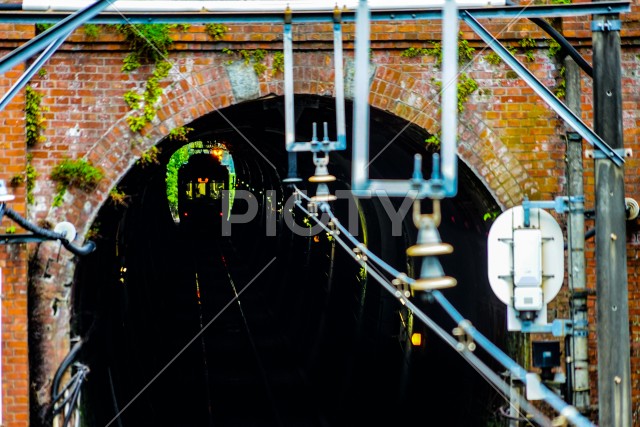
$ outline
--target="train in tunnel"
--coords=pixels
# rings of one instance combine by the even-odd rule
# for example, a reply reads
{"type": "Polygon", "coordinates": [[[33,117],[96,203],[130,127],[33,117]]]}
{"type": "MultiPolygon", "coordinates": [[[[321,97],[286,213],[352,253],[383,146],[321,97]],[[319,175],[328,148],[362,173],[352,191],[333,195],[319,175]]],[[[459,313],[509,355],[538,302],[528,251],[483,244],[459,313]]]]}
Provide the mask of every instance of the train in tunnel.
{"type": "Polygon", "coordinates": [[[223,144],[192,149],[188,162],[181,167],[178,173],[178,207],[181,226],[188,231],[211,231],[220,230],[221,222],[229,217],[233,203],[236,182],[232,156],[223,144]]]}

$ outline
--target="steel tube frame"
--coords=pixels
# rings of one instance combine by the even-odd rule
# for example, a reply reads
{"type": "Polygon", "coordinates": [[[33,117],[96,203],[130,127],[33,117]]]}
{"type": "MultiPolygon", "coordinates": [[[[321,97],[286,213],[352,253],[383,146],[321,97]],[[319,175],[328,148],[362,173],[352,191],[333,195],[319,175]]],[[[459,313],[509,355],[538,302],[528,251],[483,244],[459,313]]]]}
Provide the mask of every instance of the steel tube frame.
{"type": "MultiPolygon", "coordinates": [[[[306,0],[299,0],[292,2],[288,0],[252,0],[252,2],[220,0],[199,1],[195,0],[177,2],[169,0],[154,1],[151,7],[148,1],[119,0],[110,2],[111,6],[107,10],[125,12],[146,12],[150,10],[173,12],[212,12],[255,13],[282,12],[287,9],[294,11],[327,13],[333,11],[336,7],[340,9],[353,9],[357,8],[359,0],[342,0],[333,2],[306,0]]],[[[370,10],[421,10],[433,8],[441,9],[444,5],[446,0],[369,0],[370,10]]],[[[23,10],[60,11],[74,11],[87,6],[92,1],[88,0],[23,0],[23,10]]],[[[505,0],[461,0],[456,3],[461,6],[471,6],[482,7],[498,5],[505,5],[505,0]]]]}
{"type": "Polygon", "coordinates": [[[46,62],[60,46],[64,41],[67,36],[61,37],[51,43],[25,72],[19,78],[5,95],[0,100],[0,112],[28,82],[46,62]]]}
{"type": "Polygon", "coordinates": [[[618,166],[622,166],[625,161],[623,157],[612,148],[590,128],[572,111],[564,104],[507,50],[495,37],[491,34],[467,11],[463,11],[460,16],[479,37],[508,65],[564,120],[578,133],[588,142],[600,150],[618,166]]]}
{"type": "Polygon", "coordinates": [[[336,141],[328,141],[328,134],[324,134],[325,140],[321,144],[317,141],[305,142],[295,141],[295,116],[293,62],[293,43],[291,15],[288,11],[285,15],[283,38],[284,64],[284,88],[285,110],[285,147],[288,152],[321,151],[345,150],[347,146],[346,133],[343,50],[341,14],[339,10],[334,10],[333,16],[334,22],[333,28],[334,36],[334,86],[336,117],[336,141]]]}
{"type": "Polygon", "coordinates": [[[379,191],[387,196],[404,197],[411,195],[420,199],[427,197],[434,198],[453,197],[457,192],[457,112],[458,10],[454,0],[447,0],[443,12],[443,57],[442,78],[441,151],[442,165],[434,165],[434,168],[440,167],[443,176],[436,176],[436,180],[410,179],[405,181],[399,180],[370,180],[368,171],[369,165],[369,105],[368,101],[370,92],[369,70],[370,14],[366,0],[361,0],[357,13],[356,28],[355,63],[355,76],[352,154],[352,193],[357,196],[368,196],[379,191]]]}
{"type": "MultiPolygon", "coordinates": [[[[132,23],[136,24],[163,23],[247,23],[258,22],[283,24],[284,7],[279,11],[227,12],[190,12],[184,11],[160,12],[148,6],[144,11],[127,11],[125,16],[123,11],[117,12],[103,12],[87,21],[96,24],[115,24],[132,23]]],[[[545,18],[594,15],[599,14],[625,13],[630,11],[630,1],[612,1],[593,3],[574,3],[562,5],[500,6],[478,7],[457,3],[460,11],[469,11],[476,19],[495,18],[515,19],[520,18],[545,18]]],[[[415,8],[408,10],[395,7],[371,12],[371,21],[413,21],[442,19],[442,8],[421,9],[415,8]]],[[[20,12],[0,10],[0,22],[9,23],[56,23],[68,17],[70,12],[56,11],[24,11],[20,12]]],[[[292,18],[295,23],[314,22],[332,22],[332,17],[325,10],[316,12],[293,12],[292,18]]],[[[355,22],[355,9],[341,10],[343,22],[355,22]]],[[[183,2],[173,2],[177,5],[183,2]]],[[[156,3],[144,2],[152,5],[156,3]]],[[[257,3],[253,1],[247,3],[257,3]]]]}
{"type": "Polygon", "coordinates": [[[18,48],[14,50],[0,59],[0,74],[4,73],[15,66],[30,58],[37,53],[43,51],[54,42],[61,38],[63,39],[79,26],[90,20],[93,17],[97,15],[110,4],[110,0],[99,0],[89,6],[65,18],[46,31],[40,34],[18,48]]]}

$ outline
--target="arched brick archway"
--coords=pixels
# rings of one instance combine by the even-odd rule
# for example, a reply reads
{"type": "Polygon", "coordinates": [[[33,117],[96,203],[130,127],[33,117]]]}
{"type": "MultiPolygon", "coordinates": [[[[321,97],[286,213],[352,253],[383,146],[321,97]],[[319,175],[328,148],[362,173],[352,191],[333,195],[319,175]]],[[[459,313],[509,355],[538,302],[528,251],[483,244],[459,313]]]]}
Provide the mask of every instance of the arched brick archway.
{"type": "MultiPolygon", "coordinates": [[[[258,79],[250,67],[239,64],[214,63],[209,66],[194,72],[180,65],[180,69],[170,76],[172,80],[164,89],[156,119],[139,134],[132,132],[127,122],[128,115],[121,116],[84,156],[105,171],[105,178],[95,193],[87,194],[77,191],[68,196],[71,201],[61,208],[51,208],[46,217],[52,222],[67,220],[84,226],[78,233],[82,235],[86,232],[97,212],[108,196],[109,192],[135,163],[142,153],[168,136],[171,130],[183,126],[212,111],[218,111],[224,115],[224,108],[243,102],[283,94],[283,82],[280,74],[258,79]]],[[[527,173],[518,160],[499,139],[482,119],[472,111],[465,110],[459,119],[459,159],[466,163],[503,208],[519,203],[525,191],[523,183],[528,181],[527,173]]],[[[398,72],[396,68],[380,65],[373,71],[370,101],[372,106],[397,116],[421,127],[433,134],[438,131],[438,87],[429,81],[417,78],[415,72],[398,72]]],[[[333,96],[333,70],[330,56],[322,53],[308,53],[310,65],[297,68],[295,90],[297,94],[333,96]]],[[[346,61],[347,75],[353,75],[353,63],[346,61]]],[[[350,81],[347,81],[347,98],[351,95],[350,81]]]]}
{"type": "MultiPolygon", "coordinates": [[[[72,189],[67,193],[63,206],[49,209],[45,216],[49,223],[68,221],[78,225],[78,234],[82,236],[87,232],[101,207],[108,199],[109,193],[128,172],[144,152],[169,136],[172,129],[187,125],[214,110],[224,115],[224,108],[244,102],[283,94],[282,74],[267,74],[258,79],[252,68],[240,63],[228,64],[224,57],[215,57],[206,64],[196,69],[188,59],[178,61],[164,88],[156,118],[138,134],[131,131],[127,122],[128,113],[119,117],[98,140],[93,143],[84,155],[105,172],[105,177],[95,191],[90,194],[72,189]]],[[[73,281],[76,259],[53,243],[45,243],[38,249],[37,258],[41,271],[31,276],[32,284],[41,290],[33,304],[32,318],[39,324],[37,353],[41,355],[33,381],[39,405],[47,402],[51,378],[69,348],[70,328],[70,285],[73,281]]],[[[525,190],[522,183],[527,182],[526,171],[492,131],[473,111],[467,110],[460,118],[459,156],[495,198],[500,207],[508,207],[519,202],[525,190]]],[[[370,104],[435,134],[438,130],[438,103],[430,101],[437,98],[437,86],[413,72],[400,72],[394,67],[379,65],[372,72],[370,104]]],[[[303,66],[295,68],[295,92],[300,95],[333,96],[333,68],[331,56],[324,53],[307,52],[303,66]]],[[[346,60],[347,97],[353,96],[349,76],[353,76],[353,64],[346,60]]]]}

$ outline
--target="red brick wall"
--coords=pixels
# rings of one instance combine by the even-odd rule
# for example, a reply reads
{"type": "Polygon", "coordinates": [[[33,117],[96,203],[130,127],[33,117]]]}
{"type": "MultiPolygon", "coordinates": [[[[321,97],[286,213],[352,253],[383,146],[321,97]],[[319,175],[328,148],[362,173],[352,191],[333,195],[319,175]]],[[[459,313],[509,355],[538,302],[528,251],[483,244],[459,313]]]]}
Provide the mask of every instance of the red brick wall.
{"type": "MultiPolygon", "coordinates": [[[[110,191],[143,152],[168,134],[171,129],[182,126],[207,113],[236,103],[226,64],[231,58],[222,52],[223,47],[234,49],[270,49],[265,63],[270,66],[275,51],[281,51],[281,25],[233,25],[222,41],[212,41],[201,26],[193,26],[185,33],[178,33],[169,59],[177,66],[165,81],[157,118],[141,132],[144,138],[130,131],[126,121],[128,109],[122,97],[127,90],[142,87],[149,74],[148,67],[127,75],[119,70],[127,50],[114,30],[104,30],[98,41],[88,39],[79,30],[46,65],[47,76],[34,78],[31,84],[41,92],[46,110],[46,141],[31,149],[34,164],[40,176],[29,215],[32,220],[71,221],[83,235],[110,191]],[[65,157],[90,159],[107,173],[96,192],[89,194],[71,189],[60,208],[51,208],[55,187],[48,177],[53,167],[65,157]]],[[[536,200],[550,200],[564,192],[564,126],[540,98],[503,64],[493,65],[486,60],[488,52],[463,25],[464,35],[476,49],[474,60],[464,70],[479,83],[480,89],[471,96],[460,119],[460,155],[504,208],[519,204],[525,194],[536,200]]],[[[370,98],[372,105],[411,121],[433,133],[438,132],[438,88],[432,79],[440,76],[433,57],[406,58],[400,55],[406,47],[429,47],[429,41],[439,38],[439,22],[373,25],[372,63],[376,66],[370,98]]],[[[68,349],[69,317],[65,284],[73,278],[73,260],[65,254],[59,259],[51,246],[45,245],[36,253],[39,265],[49,264],[51,276],[45,279],[40,275],[31,278],[34,290],[32,320],[39,338],[31,350],[43,355],[37,366],[32,366],[34,392],[40,403],[46,403],[51,376],[68,349]],[[50,310],[54,297],[61,301],[55,317],[50,310]]],[[[5,272],[3,322],[15,321],[15,331],[7,322],[3,328],[3,349],[13,350],[3,358],[6,425],[21,425],[17,418],[26,416],[27,397],[26,312],[26,273],[26,251],[17,247],[17,261],[8,254],[1,258],[5,272]]],[[[333,93],[330,25],[301,25],[295,27],[295,58],[296,92],[327,96],[333,93]]],[[[637,50],[624,39],[624,73],[625,145],[636,154],[625,165],[628,196],[640,199],[637,129],[640,81],[637,50]]],[[[512,47],[523,37],[536,37],[535,61],[523,63],[548,87],[556,87],[559,66],[548,57],[546,36],[526,21],[511,22],[494,20],[486,27],[512,47]]],[[[639,239],[636,222],[630,226],[628,251],[634,411],[640,412],[640,287],[638,260],[639,239]]],[[[0,133],[0,141],[6,144],[15,136],[18,151],[5,149],[0,177],[9,180],[14,172],[6,168],[24,169],[22,98],[17,98],[0,116],[9,131],[0,133]]],[[[282,73],[261,75],[254,98],[274,94],[282,95],[282,73]]],[[[567,32],[589,61],[590,33],[582,31],[582,21],[567,21],[567,32]]],[[[593,208],[593,162],[585,160],[587,208],[593,208]]],[[[583,79],[583,118],[589,123],[592,117],[590,81],[583,79]]],[[[588,247],[589,287],[594,288],[593,247],[588,247]]],[[[15,208],[24,210],[24,188],[18,188],[15,208]]],[[[4,40],[29,37],[29,33],[11,31],[4,40]]],[[[352,25],[345,25],[345,40],[353,40],[352,25]]],[[[349,65],[353,54],[348,41],[345,54],[349,65]]],[[[592,364],[595,368],[595,337],[592,332],[592,364]]],[[[7,74],[1,82],[4,88],[15,75],[7,74]]],[[[636,36],[624,31],[622,36],[636,36]]]]}
{"type": "MultiPolygon", "coordinates": [[[[2,271],[2,329],[1,333],[2,355],[2,374],[3,426],[27,426],[29,422],[29,354],[28,350],[27,253],[26,244],[0,245],[0,267],[2,271]]],[[[26,162],[24,106],[24,97],[21,92],[0,114],[0,179],[4,179],[8,185],[11,178],[16,175],[24,175],[26,162]]],[[[33,25],[0,25],[0,38],[6,46],[16,39],[20,40],[33,35],[33,25]]],[[[26,207],[24,186],[8,189],[16,198],[7,205],[22,215],[26,215],[26,207]]],[[[24,66],[19,66],[0,76],[0,90],[4,95],[24,70],[24,66]]],[[[6,233],[6,227],[16,225],[5,217],[0,224],[0,233],[6,233]]],[[[8,51],[3,47],[2,56],[8,51]]]]}

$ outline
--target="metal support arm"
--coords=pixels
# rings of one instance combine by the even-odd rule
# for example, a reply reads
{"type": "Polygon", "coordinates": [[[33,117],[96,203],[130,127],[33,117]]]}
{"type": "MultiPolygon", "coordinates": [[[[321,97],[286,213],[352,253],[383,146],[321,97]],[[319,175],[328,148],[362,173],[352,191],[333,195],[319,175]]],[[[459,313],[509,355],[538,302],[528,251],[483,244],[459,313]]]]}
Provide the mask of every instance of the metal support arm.
{"type": "Polygon", "coordinates": [[[618,166],[624,165],[624,158],[614,150],[604,141],[565,105],[524,66],[492,35],[475,19],[470,12],[465,11],[461,13],[461,17],[482,40],[497,53],[504,62],[508,65],[565,121],[588,142],[602,151],[611,160],[618,166]]]}

